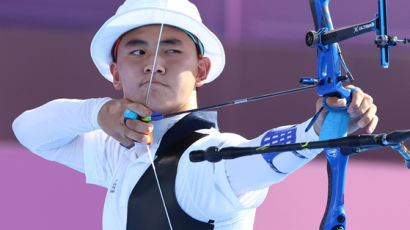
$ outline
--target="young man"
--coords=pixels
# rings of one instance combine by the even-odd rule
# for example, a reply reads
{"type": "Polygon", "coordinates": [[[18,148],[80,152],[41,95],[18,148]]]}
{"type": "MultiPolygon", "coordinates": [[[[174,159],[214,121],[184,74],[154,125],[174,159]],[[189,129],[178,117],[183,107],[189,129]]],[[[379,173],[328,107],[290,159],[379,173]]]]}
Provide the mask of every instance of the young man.
{"type": "MultiPolygon", "coordinates": [[[[263,146],[268,138],[273,144],[277,135],[289,142],[316,141],[325,113],[321,115],[314,127],[308,133],[304,131],[308,121],[301,124],[269,130],[255,139],[247,140],[237,134],[221,133],[216,129],[216,112],[200,112],[176,116],[148,123],[140,120],[124,118],[124,110],[147,118],[154,112],[165,114],[197,108],[196,88],[215,79],[221,72],[224,66],[224,51],[217,37],[202,23],[197,8],[186,0],[155,1],[149,0],[127,0],[112,18],[107,21],[96,34],[91,45],[91,54],[94,62],[103,76],[112,82],[115,89],[122,90],[124,95],[123,99],[98,98],[83,100],[58,99],[23,113],[13,122],[13,129],[19,141],[33,152],[49,160],[59,162],[85,174],[87,182],[108,188],[104,209],[103,224],[105,230],[132,229],[177,229],[252,229],[255,210],[264,200],[269,186],[282,180],[288,175],[315,157],[319,151],[285,152],[269,158],[269,154],[262,156],[250,156],[227,161],[193,163],[189,161],[189,153],[194,150],[204,150],[211,146],[263,146]],[[155,170],[152,166],[151,153],[155,164],[155,170]],[[161,190],[157,187],[156,178],[158,178],[161,190]]],[[[367,132],[371,134],[377,123],[376,108],[370,96],[359,90],[355,90],[348,112],[352,116],[348,131],[352,132],[360,128],[367,127],[367,132]]],[[[330,106],[343,106],[346,101],[330,97],[327,102],[330,106]]]]}

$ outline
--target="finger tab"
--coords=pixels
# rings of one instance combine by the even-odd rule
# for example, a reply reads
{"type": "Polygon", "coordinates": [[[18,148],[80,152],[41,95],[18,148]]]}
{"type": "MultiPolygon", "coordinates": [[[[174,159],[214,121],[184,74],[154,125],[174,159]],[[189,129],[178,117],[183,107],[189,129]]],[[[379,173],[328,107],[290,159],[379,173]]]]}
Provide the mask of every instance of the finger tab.
{"type": "Polygon", "coordinates": [[[132,119],[134,120],[139,118],[139,115],[138,117],[137,113],[134,112],[129,109],[125,109],[124,114],[123,113],[124,118],[132,119]]]}
{"type": "Polygon", "coordinates": [[[150,116],[148,117],[141,117],[140,120],[146,122],[150,122],[152,120],[150,116]]]}
{"type": "Polygon", "coordinates": [[[153,136],[151,131],[150,133],[148,133],[149,140],[148,140],[147,144],[150,144],[148,145],[152,144],[153,140],[153,136]]]}

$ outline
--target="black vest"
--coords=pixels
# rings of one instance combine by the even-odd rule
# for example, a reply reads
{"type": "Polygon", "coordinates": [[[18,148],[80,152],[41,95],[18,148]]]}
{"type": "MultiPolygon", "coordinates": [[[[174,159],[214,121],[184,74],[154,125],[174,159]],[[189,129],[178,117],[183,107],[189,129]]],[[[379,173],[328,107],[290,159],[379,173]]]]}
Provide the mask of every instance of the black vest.
{"type": "MultiPolygon", "coordinates": [[[[216,125],[207,118],[208,113],[200,112],[195,112],[186,116],[179,121],[170,129],[165,134],[156,153],[157,157],[154,162],[164,198],[173,229],[178,230],[211,230],[214,228],[212,219],[207,223],[201,222],[192,218],[181,209],[176,199],[175,190],[175,182],[178,163],[181,156],[186,149],[193,143],[206,135],[194,132],[200,129],[208,129],[216,125]]],[[[165,230],[169,229],[168,221],[163,206],[159,190],[157,186],[152,167],[149,167],[137,183],[131,193],[128,203],[127,226],[127,230],[141,230],[146,229],[161,230],[165,230]]]]}

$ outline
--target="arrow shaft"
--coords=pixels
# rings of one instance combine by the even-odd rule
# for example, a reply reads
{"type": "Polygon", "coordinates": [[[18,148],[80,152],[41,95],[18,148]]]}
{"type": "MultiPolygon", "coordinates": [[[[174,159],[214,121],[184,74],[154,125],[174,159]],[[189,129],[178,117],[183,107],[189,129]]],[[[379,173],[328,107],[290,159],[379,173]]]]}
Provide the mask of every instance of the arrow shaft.
{"type": "Polygon", "coordinates": [[[268,98],[278,96],[294,93],[307,90],[310,89],[316,88],[316,85],[312,86],[310,86],[297,88],[283,91],[266,94],[247,98],[240,99],[228,102],[212,105],[194,109],[182,111],[174,113],[165,114],[157,115],[152,116],[152,120],[160,120],[160,119],[174,116],[182,114],[211,109],[213,109],[225,107],[232,105],[240,104],[259,100],[268,98]]]}

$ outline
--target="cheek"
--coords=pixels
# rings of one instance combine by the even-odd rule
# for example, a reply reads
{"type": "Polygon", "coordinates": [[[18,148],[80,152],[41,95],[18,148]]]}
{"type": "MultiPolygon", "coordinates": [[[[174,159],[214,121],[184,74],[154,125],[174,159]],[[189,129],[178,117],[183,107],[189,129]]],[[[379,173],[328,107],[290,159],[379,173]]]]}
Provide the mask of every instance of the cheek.
{"type": "Polygon", "coordinates": [[[179,67],[178,71],[179,85],[179,89],[180,89],[182,93],[183,91],[186,98],[188,93],[189,96],[194,88],[195,90],[196,77],[198,73],[198,63],[195,58],[190,57],[192,58],[187,58],[184,60],[178,63],[179,67]]]}
{"type": "Polygon", "coordinates": [[[136,64],[131,65],[128,63],[122,62],[119,66],[118,71],[123,88],[124,97],[130,100],[135,101],[140,101],[144,100],[146,94],[146,90],[144,89],[139,88],[139,87],[141,83],[141,74],[139,74],[138,70],[139,66],[135,65],[136,64]]]}
{"type": "Polygon", "coordinates": [[[131,64],[131,63],[128,62],[124,60],[125,61],[119,61],[118,66],[118,71],[120,75],[120,76],[125,74],[126,75],[130,74],[128,73],[130,72],[134,69],[131,64]]]}
{"type": "Polygon", "coordinates": [[[180,74],[178,83],[176,89],[176,90],[178,93],[176,95],[179,99],[184,101],[187,100],[195,89],[195,78],[192,73],[193,72],[187,71],[185,71],[180,74]]]}
{"type": "Polygon", "coordinates": [[[122,62],[124,63],[119,64],[118,72],[121,80],[123,83],[134,84],[140,79],[141,66],[138,65],[138,63],[122,62]]]}
{"type": "Polygon", "coordinates": [[[198,62],[196,58],[194,57],[185,57],[177,59],[168,62],[168,72],[171,74],[183,75],[185,77],[189,76],[193,76],[195,77],[198,73],[198,62]]]}

